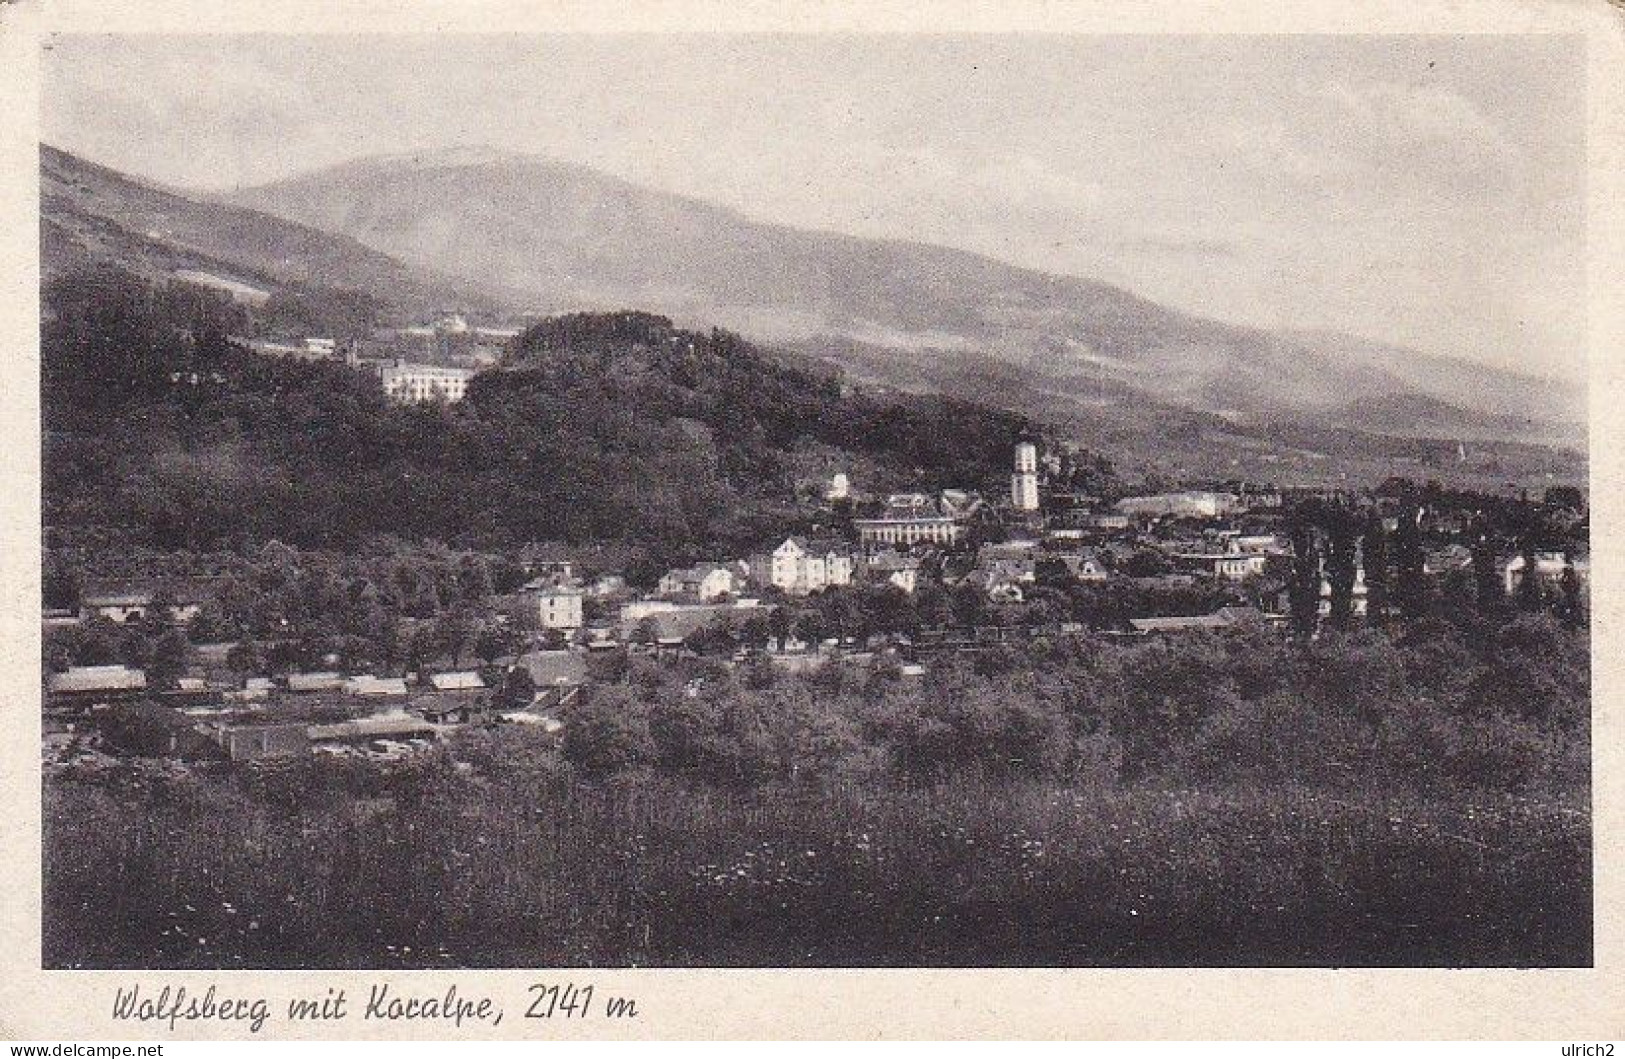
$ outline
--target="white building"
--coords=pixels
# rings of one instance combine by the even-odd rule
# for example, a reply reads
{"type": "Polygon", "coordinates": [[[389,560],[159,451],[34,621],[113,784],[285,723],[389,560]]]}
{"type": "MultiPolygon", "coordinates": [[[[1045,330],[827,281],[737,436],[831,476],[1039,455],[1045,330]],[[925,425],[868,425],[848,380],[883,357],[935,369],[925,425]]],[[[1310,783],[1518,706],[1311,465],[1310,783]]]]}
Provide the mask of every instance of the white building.
{"type": "MultiPolygon", "coordinates": [[[[1561,553],[1542,552],[1535,555],[1535,568],[1537,576],[1546,588],[1560,586],[1568,562],[1561,553]]],[[[1527,564],[1524,555],[1518,554],[1506,563],[1503,573],[1506,593],[1510,595],[1515,593],[1522,582],[1527,564]]],[[[1584,560],[1575,560],[1574,565],[1577,576],[1583,584],[1586,579],[1589,564],[1584,560]]]]}
{"type": "Polygon", "coordinates": [[[768,556],[767,582],[789,595],[804,595],[834,586],[843,586],[852,583],[853,558],[844,545],[834,542],[811,542],[801,537],[789,537],[768,556]]]}
{"type": "Polygon", "coordinates": [[[853,520],[863,547],[870,549],[891,546],[909,546],[921,543],[954,544],[965,534],[968,519],[978,508],[977,499],[970,494],[945,492],[941,501],[925,494],[914,493],[894,494],[888,498],[884,509],[878,517],[853,520]]]}
{"type": "Polygon", "coordinates": [[[1179,492],[1126,498],[1117,503],[1116,508],[1121,514],[1133,516],[1174,516],[1215,518],[1237,510],[1238,500],[1233,494],[1199,490],[1188,490],[1179,492]]]}
{"type": "Polygon", "coordinates": [[[848,475],[844,472],[836,472],[832,477],[825,496],[828,501],[842,501],[850,498],[850,483],[848,475]]]}
{"type": "Polygon", "coordinates": [[[474,373],[472,369],[398,362],[380,368],[380,377],[385,394],[392,399],[403,402],[421,402],[439,397],[449,402],[461,400],[465,394],[468,381],[474,373]]]}
{"type": "Polygon", "coordinates": [[[688,568],[672,570],[663,576],[659,584],[659,593],[665,596],[692,595],[702,602],[710,602],[736,592],[738,588],[734,573],[729,567],[714,563],[704,563],[688,568]]]}
{"type": "Polygon", "coordinates": [[[530,583],[525,589],[534,597],[540,627],[546,630],[574,631],[584,625],[583,603],[584,590],[572,581],[561,579],[548,579],[530,583]]]}
{"type": "Polygon", "coordinates": [[[1012,504],[1016,510],[1028,512],[1036,511],[1039,506],[1036,447],[1028,442],[1021,442],[1015,448],[1015,472],[1012,476],[1012,504]]]}

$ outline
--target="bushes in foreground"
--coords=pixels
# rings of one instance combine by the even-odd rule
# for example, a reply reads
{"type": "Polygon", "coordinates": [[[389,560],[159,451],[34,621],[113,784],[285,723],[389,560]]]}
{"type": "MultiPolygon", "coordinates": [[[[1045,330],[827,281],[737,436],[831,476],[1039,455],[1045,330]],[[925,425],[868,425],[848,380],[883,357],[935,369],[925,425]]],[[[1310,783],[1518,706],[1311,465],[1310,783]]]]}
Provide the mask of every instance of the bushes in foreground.
{"type": "Polygon", "coordinates": [[[1300,650],[1262,627],[1125,644],[1089,639],[989,651],[967,661],[937,659],[924,679],[906,678],[883,662],[862,675],[838,664],[802,677],[759,666],[740,671],[698,661],[686,669],[659,663],[628,666],[620,682],[600,687],[569,711],[562,755],[586,774],[605,775],[648,769],[736,787],[790,780],[808,782],[867,773],[930,780],[962,774],[1083,781],[1156,779],[1184,783],[1284,781],[1337,786],[1356,776],[1416,789],[1577,790],[1587,786],[1589,683],[1584,635],[1539,615],[1521,616],[1476,641],[1446,622],[1399,629],[1395,636],[1373,628],[1333,635],[1300,650]]]}

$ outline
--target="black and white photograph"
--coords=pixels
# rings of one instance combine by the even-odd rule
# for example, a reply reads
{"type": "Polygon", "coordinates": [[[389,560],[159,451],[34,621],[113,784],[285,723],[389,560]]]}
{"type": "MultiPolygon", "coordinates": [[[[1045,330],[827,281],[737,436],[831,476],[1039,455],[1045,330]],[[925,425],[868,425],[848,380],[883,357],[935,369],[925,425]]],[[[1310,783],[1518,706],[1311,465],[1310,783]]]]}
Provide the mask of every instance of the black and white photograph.
{"type": "Polygon", "coordinates": [[[38,45],[40,962],[57,971],[420,971],[662,968],[1592,968],[1594,945],[1586,40],[1566,33],[1181,34],[756,32],[445,33],[46,33],[38,45]]]}

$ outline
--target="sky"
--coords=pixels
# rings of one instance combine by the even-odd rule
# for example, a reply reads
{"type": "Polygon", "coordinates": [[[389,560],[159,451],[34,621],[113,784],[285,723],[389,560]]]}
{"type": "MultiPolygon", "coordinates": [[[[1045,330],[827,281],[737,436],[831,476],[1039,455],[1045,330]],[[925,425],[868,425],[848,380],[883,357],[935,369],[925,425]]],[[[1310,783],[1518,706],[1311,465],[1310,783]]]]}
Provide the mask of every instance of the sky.
{"type": "Polygon", "coordinates": [[[1487,364],[1576,381],[1584,378],[1584,89],[1581,38],[1553,36],[1186,36],[654,35],[56,36],[47,43],[41,138],[97,162],[188,190],[243,187],[366,155],[473,145],[548,156],[726,206],[759,220],[860,235],[940,243],[1035,268],[1105,280],[1189,313],[1266,327],[1338,330],[1487,364]]]}

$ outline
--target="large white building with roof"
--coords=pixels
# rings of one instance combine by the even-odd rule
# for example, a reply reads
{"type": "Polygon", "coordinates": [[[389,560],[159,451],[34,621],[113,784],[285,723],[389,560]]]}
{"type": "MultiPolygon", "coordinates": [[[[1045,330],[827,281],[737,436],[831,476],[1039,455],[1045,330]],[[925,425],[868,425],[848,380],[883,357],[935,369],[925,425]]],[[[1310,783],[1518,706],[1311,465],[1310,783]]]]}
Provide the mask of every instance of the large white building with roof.
{"type": "Polygon", "coordinates": [[[406,403],[428,401],[438,397],[450,402],[460,401],[465,395],[468,381],[475,374],[471,368],[421,364],[399,361],[393,364],[385,365],[378,370],[385,395],[394,400],[406,403]]]}

